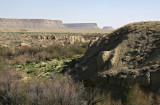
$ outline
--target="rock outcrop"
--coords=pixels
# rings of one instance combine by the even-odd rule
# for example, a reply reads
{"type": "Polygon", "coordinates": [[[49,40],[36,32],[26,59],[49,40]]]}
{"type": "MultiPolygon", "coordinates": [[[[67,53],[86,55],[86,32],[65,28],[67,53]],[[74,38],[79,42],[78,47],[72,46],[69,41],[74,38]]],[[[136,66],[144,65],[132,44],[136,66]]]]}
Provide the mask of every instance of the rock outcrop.
{"type": "Polygon", "coordinates": [[[67,27],[63,26],[62,21],[58,20],[54,20],[38,19],[12,19],[4,18],[0,18],[0,28],[25,28],[40,29],[64,29],[67,27]]]}
{"type": "Polygon", "coordinates": [[[85,43],[86,41],[83,36],[79,35],[76,36],[72,35],[74,36],[66,35],[43,35],[45,36],[37,35],[39,36],[32,36],[37,38],[35,39],[42,40],[48,40],[58,42],[72,44],[79,43],[82,42],[80,43],[85,43]]]}
{"type": "Polygon", "coordinates": [[[0,35],[0,46],[31,46],[44,46],[53,45],[51,44],[59,43],[63,45],[68,44],[80,44],[87,43],[91,45],[93,42],[97,41],[99,37],[103,36],[103,34],[92,34],[92,35],[85,33],[87,34],[73,33],[62,33],[42,32],[1,32],[0,35]]]}
{"type": "Polygon", "coordinates": [[[99,29],[99,26],[98,28],[97,23],[71,23],[67,24],[63,24],[64,26],[70,29],[99,29]]]}
{"type": "Polygon", "coordinates": [[[133,23],[125,26],[119,29],[108,35],[101,38],[97,41],[90,47],[82,58],[78,61],[73,68],[68,71],[70,75],[71,75],[76,79],[84,81],[91,81],[96,84],[96,83],[106,85],[107,84],[122,86],[138,83],[141,85],[150,86],[154,88],[156,87],[160,87],[160,22],[158,21],[152,21],[150,22],[143,22],[133,23]]]}

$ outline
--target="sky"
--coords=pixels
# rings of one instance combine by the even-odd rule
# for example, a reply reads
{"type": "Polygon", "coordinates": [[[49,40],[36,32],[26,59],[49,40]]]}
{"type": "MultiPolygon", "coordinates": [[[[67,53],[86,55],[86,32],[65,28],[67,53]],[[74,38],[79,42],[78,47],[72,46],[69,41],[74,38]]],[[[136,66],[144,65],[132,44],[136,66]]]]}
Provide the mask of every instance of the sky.
{"type": "Polygon", "coordinates": [[[65,23],[97,23],[99,27],[107,26],[111,26],[114,28],[118,28],[126,24],[133,23],[131,22],[148,21],[159,21],[160,19],[160,0],[0,0],[0,18],[9,18],[30,19],[45,19],[58,20],[62,20],[64,24],[65,23]]]}

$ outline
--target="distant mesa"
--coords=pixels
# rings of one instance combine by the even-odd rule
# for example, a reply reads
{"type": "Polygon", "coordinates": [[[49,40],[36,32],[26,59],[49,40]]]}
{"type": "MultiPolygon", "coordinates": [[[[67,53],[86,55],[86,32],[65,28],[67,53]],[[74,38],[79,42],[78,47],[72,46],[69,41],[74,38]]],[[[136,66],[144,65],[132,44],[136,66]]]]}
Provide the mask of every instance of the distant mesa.
{"type": "Polygon", "coordinates": [[[63,24],[64,26],[70,29],[100,29],[97,25],[97,23],[69,23],[67,24],[63,24]]]}
{"type": "MultiPolygon", "coordinates": [[[[65,23],[63,24],[61,20],[56,20],[40,19],[20,19],[4,18],[0,18],[0,28],[22,28],[37,29],[83,29],[81,30],[86,29],[100,29],[97,24],[98,23],[65,23]]],[[[102,29],[114,29],[111,26],[107,26],[102,29]]]]}
{"type": "Polygon", "coordinates": [[[64,29],[67,27],[63,26],[62,21],[58,20],[54,20],[40,19],[14,19],[4,18],[0,18],[0,28],[26,28],[41,29],[64,29]]]}
{"type": "Polygon", "coordinates": [[[113,30],[113,27],[111,26],[105,26],[101,29],[113,30]]]}

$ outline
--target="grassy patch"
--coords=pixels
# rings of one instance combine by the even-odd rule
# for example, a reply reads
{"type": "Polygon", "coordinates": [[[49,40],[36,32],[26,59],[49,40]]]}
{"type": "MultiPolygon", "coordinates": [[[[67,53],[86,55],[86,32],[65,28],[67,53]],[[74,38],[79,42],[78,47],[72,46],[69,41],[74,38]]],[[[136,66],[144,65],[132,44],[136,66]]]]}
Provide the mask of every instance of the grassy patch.
{"type": "Polygon", "coordinates": [[[61,72],[65,69],[67,68],[65,67],[71,66],[71,62],[75,61],[76,58],[65,58],[67,59],[63,59],[57,60],[59,59],[53,59],[49,61],[42,61],[29,63],[18,65],[13,66],[19,71],[23,72],[28,75],[25,76],[32,76],[36,77],[34,76],[38,77],[49,78],[56,74],[61,72]]]}

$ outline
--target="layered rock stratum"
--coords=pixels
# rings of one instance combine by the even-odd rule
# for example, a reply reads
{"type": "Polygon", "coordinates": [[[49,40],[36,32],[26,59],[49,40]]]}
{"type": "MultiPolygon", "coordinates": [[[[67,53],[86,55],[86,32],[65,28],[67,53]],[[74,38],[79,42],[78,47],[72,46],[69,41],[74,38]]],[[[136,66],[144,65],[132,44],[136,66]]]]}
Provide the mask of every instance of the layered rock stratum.
{"type": "Polygon", "coordinates": [[[67,27],[63,26],[62,21],[58,20],[54,20],[40,19],[14,19],[4,18],[0,18],[0,28],[25,28],[40,29],[64,29],[67,27]]]}
{"type": "Polygon", "coordinates": [[[97,41],[90,47],[82,58],[77,62],[73,68],[68,71],[70,75],[71,75],[76,79],[84,81],[90,81],[93,83],[103,84],[105,85],[110,84],[114,85],[123,86],[137,83],[141,85],[150,86],[155,88],[156,87],[160,86],[160,31],[160,22],[158,21],[151,21],[147,22],[141,22],[129,24],[119,29],[108,35],[101,38],[97,41]]]}
{"type": "Polygon", "coordinates": [[[64,26],[70,29],[99,29],[99,26],[98,28],[97,23],[69,23],[67,24],[63,24],[64,26]]]}

